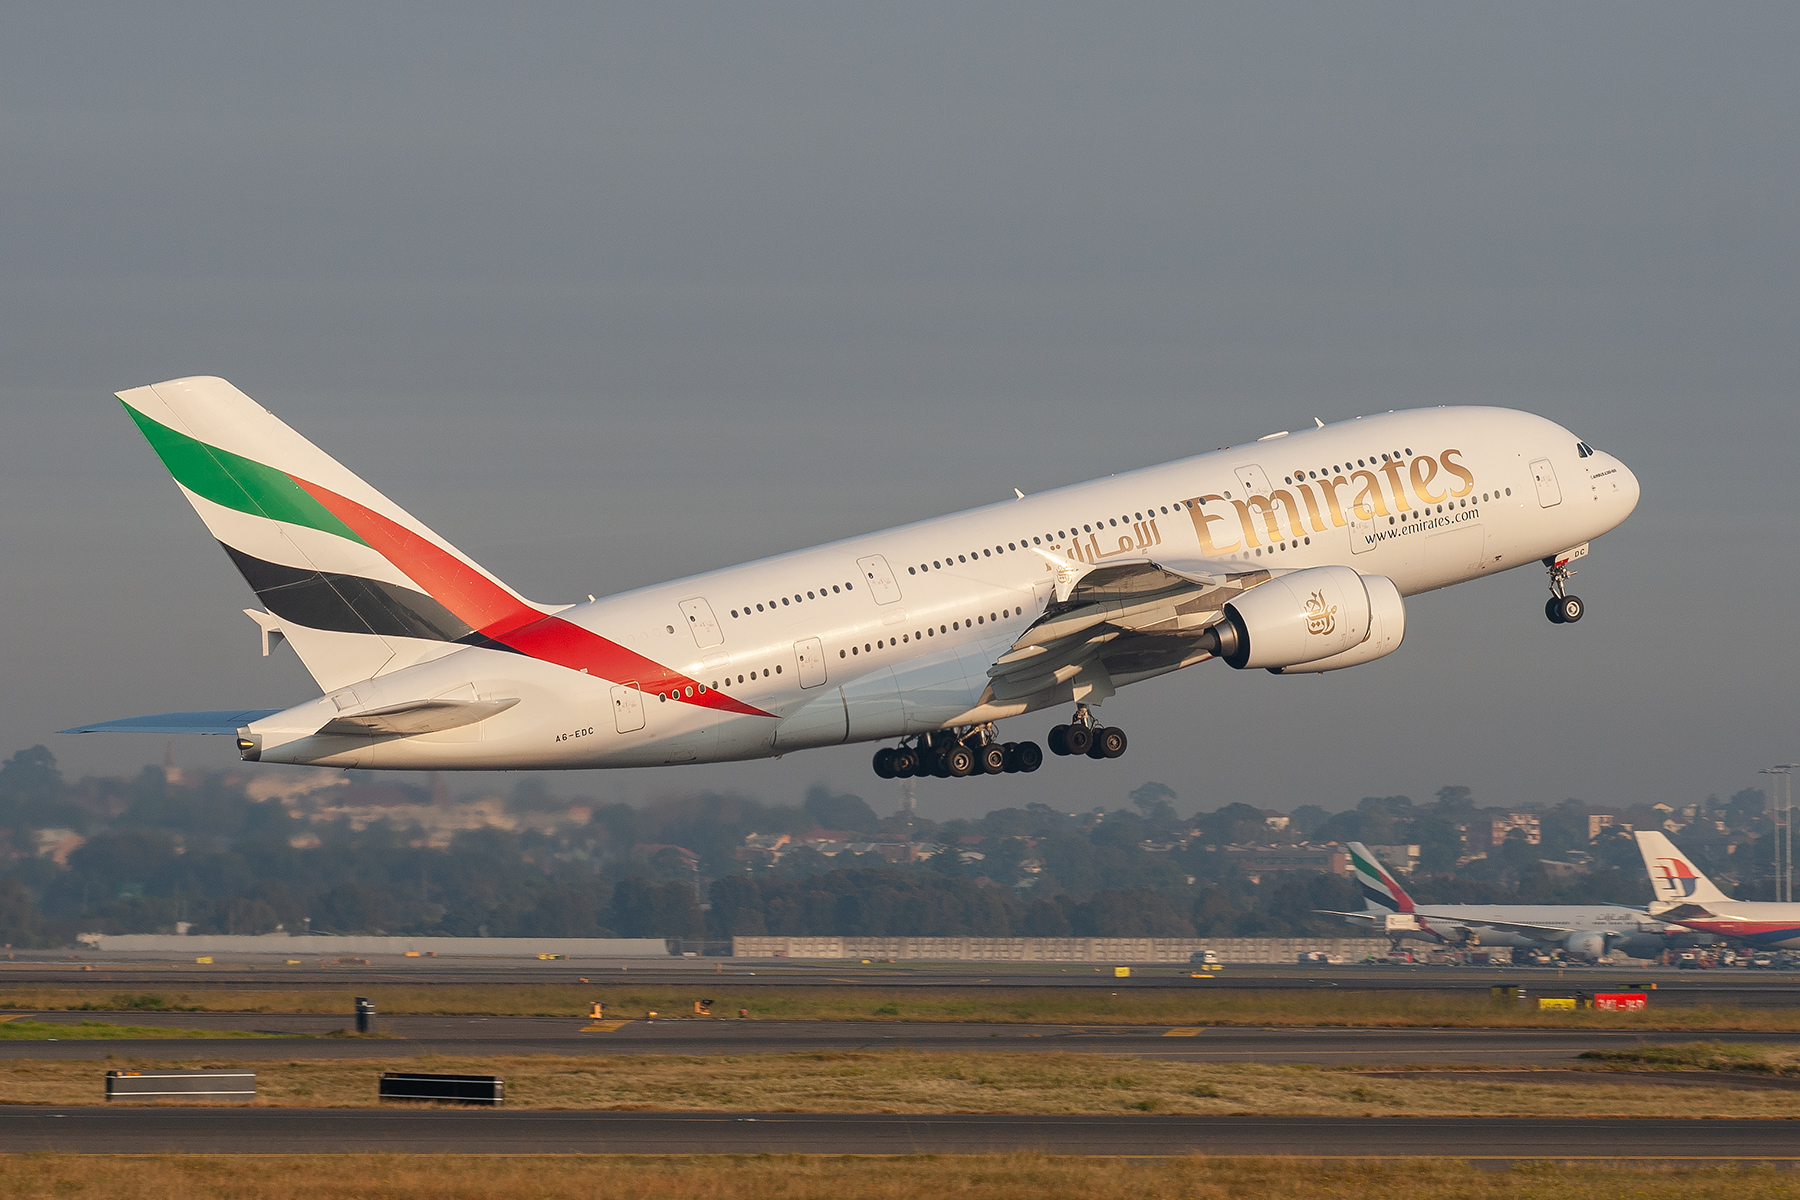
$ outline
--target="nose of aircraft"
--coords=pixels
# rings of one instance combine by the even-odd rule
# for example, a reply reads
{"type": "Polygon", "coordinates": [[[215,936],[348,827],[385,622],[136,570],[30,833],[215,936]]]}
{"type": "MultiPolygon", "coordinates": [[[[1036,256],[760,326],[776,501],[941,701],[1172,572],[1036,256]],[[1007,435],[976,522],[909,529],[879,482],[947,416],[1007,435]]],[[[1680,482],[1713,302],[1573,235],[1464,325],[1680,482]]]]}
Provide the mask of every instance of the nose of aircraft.
{"type": "Polygon", "coordinates": [[[1619,492],[1620,518],[1622,519],[1634,511],[1640,496],[1640,486],[1637,476],[1621,460],[1617,466],[1617,476],[1619,492]]]}

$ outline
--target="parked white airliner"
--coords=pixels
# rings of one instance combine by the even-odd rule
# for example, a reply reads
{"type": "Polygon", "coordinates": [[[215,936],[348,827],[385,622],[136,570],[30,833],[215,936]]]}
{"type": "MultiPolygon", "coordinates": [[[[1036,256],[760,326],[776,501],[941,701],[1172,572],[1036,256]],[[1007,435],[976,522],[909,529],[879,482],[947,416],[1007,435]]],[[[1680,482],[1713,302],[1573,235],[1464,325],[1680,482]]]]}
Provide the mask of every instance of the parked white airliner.
{"type": "Polygon", "coordinates": [[[1389,937],[1392,947],[1407,939],[1460,948],[1495,947],[1561,952],[1581,961],[1596,962],[1614,948],[1634,958],[1653,959],[1670,949],[1682,949],[1711,942],[1711,937],[1651,917],[1643,910],[1620,904],[1565,905],[1545,904],[1418,904],[1363,842],[1348,843],[1350,863],[1365,901],[1362,912],[1315,911],[1344,918],[1348,923],[1389,937]]]}
{"type": "Polygon", "coordinates": [[[1636,831],[1635,838],[1651,882],[1655,898],[1648,910],[1660,919],[1722,937],[1736,939],[1760,949],[1800,949],[1800,902],[1737,902],[1715,884],[1660,831],[1636,831]]]}
{"type": "Polygon", "coordinates": [[[1394,652],[1405,633],[1404,597],[1540,561],[1550,570],[1550,620],[1572,624],[1584,608],[1564,587],[1572,562],[1634,510],[1640,486],[1626,465],[1538,415],[1495,408],[1441,408],[1381,414],[1326,425],[575,605],[536,604],[522,597],[224,380],[199,376],[128,390],[118,397],[264,605],[251,611],[265,652],[285,639],[325,693],[287,710],[162,714],[71,729],[233,733],[246,760],[381,769],[594,768],[755,759],[828,744],[887,741],[873,762],[882,777],[1033,771],[1043,760],[1035,742],[1003,742],[995,723],[1033,710],[1072,705],[1073,718],[1050,732],[1052,752],[1117,758],[1126,736],[1092,711],[1124,686],[1209,660],[1286,674],[1352,667],[1394,652]]]}

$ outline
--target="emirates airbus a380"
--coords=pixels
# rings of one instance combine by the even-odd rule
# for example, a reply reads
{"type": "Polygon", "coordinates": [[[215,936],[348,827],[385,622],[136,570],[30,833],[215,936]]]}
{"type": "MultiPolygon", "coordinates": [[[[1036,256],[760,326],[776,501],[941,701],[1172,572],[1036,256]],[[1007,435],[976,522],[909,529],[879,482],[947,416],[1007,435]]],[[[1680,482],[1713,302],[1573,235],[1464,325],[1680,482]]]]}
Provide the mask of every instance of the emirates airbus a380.
{"type": "Polygon", "coordinates": [[[374,769],[569,769],[748,760],[847,742],[883,742],[873,766],[882,777],[1036,771],[1044,758],[1035,742],[1003,740],[997,722],[1039,709],[1072,709],[1048,737],[1052,753],[1114,759],[1126,751],[1126,734],[1093,711],[1122,687],[1217,658],[1232,668],[1301,674],[1349,668],[1393,653],[1405,634],[1405,597],[1537,562],[1549,570],[1551,622],[1576,623],[1584,605],[1564,588],[1574,560],[1634,510],[1639,482],[1623,463],[1545,418],[1500,408],[1448,407],[1371,415],[1237,446],[570,606],[528,601],[223,379],[198,376],[125,391],[118,398],[264,606],[245,610],[260,629],[264,654],[285,639],[325,694],[284,710],[179,713],[99,723],[66,732],[113,730],[233,734],[245,760],[374,769]]]}

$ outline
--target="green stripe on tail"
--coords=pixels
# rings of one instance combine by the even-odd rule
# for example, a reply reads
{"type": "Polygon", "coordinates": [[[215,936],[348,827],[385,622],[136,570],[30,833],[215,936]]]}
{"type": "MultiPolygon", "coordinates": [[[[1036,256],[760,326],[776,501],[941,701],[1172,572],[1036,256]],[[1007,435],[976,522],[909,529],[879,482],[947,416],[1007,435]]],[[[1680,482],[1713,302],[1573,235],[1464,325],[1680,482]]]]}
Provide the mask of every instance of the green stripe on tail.
{"type": "Polygon", "coordinates": [[[199,441],[159,423],[125,403],[126,409],[175,479],[186,488],[212,502],[237,511],[295,525],[305,526],[366,545],[365,541],[283,472],[199,441]]]}

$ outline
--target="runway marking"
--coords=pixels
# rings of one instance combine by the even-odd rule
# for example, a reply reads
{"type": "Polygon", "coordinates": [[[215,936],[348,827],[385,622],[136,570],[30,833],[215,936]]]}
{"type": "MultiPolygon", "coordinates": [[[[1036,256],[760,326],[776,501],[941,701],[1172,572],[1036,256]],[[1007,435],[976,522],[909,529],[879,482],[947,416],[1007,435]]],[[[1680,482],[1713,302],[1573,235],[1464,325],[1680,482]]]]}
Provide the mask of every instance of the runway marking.
{"type": "Polygon", "coordinates": [[[624,1020],[612,1020],[596,1022],[583,1027],[581,1032],[596,1032],[607,1033],[614,1032],[631,1022],[629,1018],[624,1020]]]}
{"type": "Polygon", "coordinates": [[[1177,1027],[1168,1029],[1160,1036],[1167,1037],[1196,1037],[1201,1030],[1196,1027],[1177,1027]]]}

